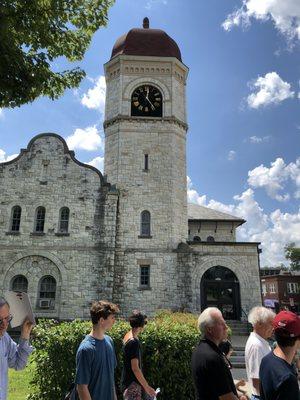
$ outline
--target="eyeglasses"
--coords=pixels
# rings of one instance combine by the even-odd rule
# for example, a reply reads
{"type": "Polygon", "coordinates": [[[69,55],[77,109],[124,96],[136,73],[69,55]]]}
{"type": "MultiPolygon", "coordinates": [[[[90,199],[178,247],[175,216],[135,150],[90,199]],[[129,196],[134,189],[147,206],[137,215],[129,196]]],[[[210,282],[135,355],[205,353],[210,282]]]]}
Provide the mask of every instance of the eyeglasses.
{"type": "Polygon", "coordinates": [[[13,317],[14,316],[10,315],[4,318],[0,319],[0,325],[1,325],[5,322],[10,323],[12,321],[13,317]]]}

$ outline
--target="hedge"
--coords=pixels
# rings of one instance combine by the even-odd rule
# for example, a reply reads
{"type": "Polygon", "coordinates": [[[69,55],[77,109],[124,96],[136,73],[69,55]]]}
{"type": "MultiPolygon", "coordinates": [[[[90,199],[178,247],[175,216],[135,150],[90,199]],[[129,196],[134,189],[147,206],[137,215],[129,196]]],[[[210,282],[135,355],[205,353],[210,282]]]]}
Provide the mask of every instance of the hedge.
{"type": "MultiPolygon", "coordinates": [[[[164,312],[159,314],[149,322],[140,337],[143,355],[143,371],[148,382],[155,388],[160,387],[162,391],[158,398],[162,400],[194,399],[194,392],[190,365],[192,350],[199,340],[199,332],[197,328],[196,317],[190,314],[164,312]]],[[[34,332],[33,344],[36,350],[33,354],[34,361],[37,366],[32,380],[32,394],[28,396],[30,400],[61,400],[71,382],[74,378],[75,368],[75,357],[78,346],[84,337],[91,329],[91,323],[78,321],[58,323],[52,321],[39,323],[34,332]]],[[[108,333],[114,341],[118,364],[116,375],[116,383],[118,399],[122,399],[120,388],[120,380],[122,365],[122,340],[125,333],[130,329],[127,322],[119,320],[108,333]]]]}

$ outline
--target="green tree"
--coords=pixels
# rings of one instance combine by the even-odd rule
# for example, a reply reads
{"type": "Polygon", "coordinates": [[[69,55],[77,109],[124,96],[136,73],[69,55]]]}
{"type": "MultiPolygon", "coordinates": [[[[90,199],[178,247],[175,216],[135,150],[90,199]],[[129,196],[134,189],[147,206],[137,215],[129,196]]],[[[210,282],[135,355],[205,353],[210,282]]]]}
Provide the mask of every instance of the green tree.
{"type": "Polygon", "coordinates": [[[47,96],[53,99],[57,98],[68,88],[77,87],[86,73],[78,67],[57,72],[53,70],[53,61],[59,57],[64,57],[71,62],[78,61],[82,59],[94,33],[100,26],[106,26],[108,10],[115,0],[0,0],[0,108],[9,107],[15,107],[33,101],[40,96],[47,96]]]}
{"type": "Polygon", "coordinates": [[[286,259],[290,260],[290,268],[293,270],[300,270],[300,248],[295,246],[295,243],[290,243],[286,245],[284,249],[286,259]]]}

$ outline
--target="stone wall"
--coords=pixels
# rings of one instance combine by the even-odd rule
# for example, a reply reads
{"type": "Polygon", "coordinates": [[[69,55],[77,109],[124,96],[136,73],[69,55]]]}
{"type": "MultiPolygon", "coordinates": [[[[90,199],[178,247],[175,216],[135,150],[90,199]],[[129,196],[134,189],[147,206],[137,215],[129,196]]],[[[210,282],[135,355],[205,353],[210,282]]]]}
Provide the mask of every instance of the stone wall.
{"type": "Polygon", "coordinates": [[[37,315],[44,315],[61,318],[87,317],[90,301],[99,297],[112,298],[112,291],[116,226],[116,217],[118,193],[105,182],[100,172],[94,168],[80,163],[74,158],[74,154],[68,151],[66,144],[62,138],[52,133],[34,137],[26,150],[22,151],[18,158],[8,163],[0,163],[0,185],[2,189],[0,203],[0,293],[11,288],[12,279],[17,275],[24,275],[28,281],[28,292],[37,315]],[[56,279],[57,288],[54,309],[41,310],[39,306],[39,287],[41,278],[48,275],[52,276],[56,279]],[[22,208],[20,232],[11,232],[11,210],[16,204],[22,208]],[[34,232],[36,207],[43,206],[46,210],[44,232],[34,232]],[[63,207],[68,207],[70,211],[69,229],[67,233],[59,232],[59,211],[63,207]]]}
{"type": "Polygon", "coordinates": [[[189,240],[192,241],[195,236],[200,237],[201,241],[207,241],[207,237],[212,236],[215,241],[222,241],[235,242],[236,238],[236,223],[232,222],[221,221],[195,221],[189,220],[188,224],[189,234],[189,240]]]}

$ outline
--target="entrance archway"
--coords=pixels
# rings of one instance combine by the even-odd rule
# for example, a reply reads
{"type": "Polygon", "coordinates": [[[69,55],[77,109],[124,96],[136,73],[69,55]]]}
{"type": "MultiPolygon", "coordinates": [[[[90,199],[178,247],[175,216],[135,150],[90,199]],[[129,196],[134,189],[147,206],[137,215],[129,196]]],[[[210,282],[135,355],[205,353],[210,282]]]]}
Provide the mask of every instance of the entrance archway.
{"type": "Polygon", "coordinates": [[[238,280],[235,274],[228,268],[220,266],[214,266],[205,272],[201,280],[201,308],[202,310],[208,307],[216,307],[220,309],[225,319],[230,320],[240,320],[241,312],[240,289],[238,280]]]}

